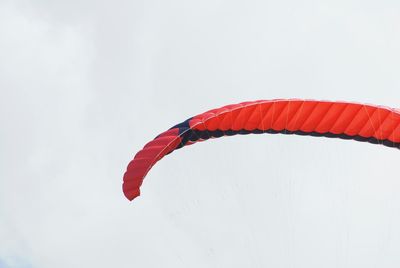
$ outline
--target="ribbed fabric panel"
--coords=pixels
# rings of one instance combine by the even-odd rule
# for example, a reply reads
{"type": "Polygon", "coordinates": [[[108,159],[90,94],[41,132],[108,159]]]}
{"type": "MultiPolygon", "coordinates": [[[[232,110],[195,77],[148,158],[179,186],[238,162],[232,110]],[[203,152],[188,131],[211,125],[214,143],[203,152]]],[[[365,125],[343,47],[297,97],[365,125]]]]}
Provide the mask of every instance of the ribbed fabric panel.
{"type": "Polygon", "coordinates": [[[271,131],[280,132],[284,131],[293,132],[299,131],[307,133],[332,134],[376,139],[381,141],[386,140],[395,143],[400,142],[400,134],[398,129],[400,122],[400,114],[398,110],[385,107],[354,103],[322,101],[304,100],[274,100],[270,101],[261,101],[249,102],[226,106],[203,113],[192,118],[189,122],[191,130],[206,131],[214,131],[218,130],[223,131],[238,131],[243,130],[250,131],[262,131],[266,132],[271,131]]]}
{"type": "Polygon", "coordinates": [[[124,175],[123,191],[126,197],[131,200],[140,195],[140,188],[146,175],[153,165],[163,157],[176,149],[212,138],[242,134],[279,133],[331,137],[364,141],[376,144],[382,144],[386,146],[400,148],[400,114],[399,110],[385,107],[355,103],[307,100],[292,99],[290,100],[262,100],[229,105],[208,111],[183,122],[158,136],[152,141],[146,144],[142,150],[138,152],[130,163],[124,175]]]}
{"type": "Polygon", "coordinates": [[[175,150],[178,145],[181,141],[179,134],[179,129],[175,128],[163,133],[156,138],[145,145],[144,148],[137,153],[134,158],[129,164],[123,178],[123,191],[125,195],[129,200],[133,200],[135,198],[140,195],[140,187],[142,183],[144,178],[153,165],[163,157],[167,154],[175,150]]]}

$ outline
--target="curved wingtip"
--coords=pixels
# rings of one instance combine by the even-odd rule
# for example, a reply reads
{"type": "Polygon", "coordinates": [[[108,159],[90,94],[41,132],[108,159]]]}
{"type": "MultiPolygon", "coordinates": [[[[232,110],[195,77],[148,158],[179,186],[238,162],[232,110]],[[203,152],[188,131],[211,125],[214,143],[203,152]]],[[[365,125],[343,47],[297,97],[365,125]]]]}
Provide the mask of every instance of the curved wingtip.
{"type": "Polygon", "coordinates": [[[126,189],[125,185],[123,185],[123,192],[126,198],[130,201],[134,200],[136,197],[140,196],[140,189],[126,189]]]}
{"type": "Polygon", "coordinates": [[[126,171],[123,178],[123,192],[127,199],[131,201],[140,195],[140,187],[142,184],[144,178],[154,164],[166,155],[176,149],[181,142],[181,139],[178,128],[174,128],[167,131],[163,133],[158,136],[153,140],[147,143],[135,156],[133,160],[129,163],[126,171]]]}

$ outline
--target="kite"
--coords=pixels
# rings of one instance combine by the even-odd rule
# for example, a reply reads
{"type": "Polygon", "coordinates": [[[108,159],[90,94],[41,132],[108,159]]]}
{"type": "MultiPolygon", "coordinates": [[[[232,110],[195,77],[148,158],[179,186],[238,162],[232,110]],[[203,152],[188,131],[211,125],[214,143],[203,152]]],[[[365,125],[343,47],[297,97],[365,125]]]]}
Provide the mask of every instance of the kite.
{"type": "Polygon", "coordinates": [[[346,139],[384,145],[390,147],[400,148],[400,110],[387,107],[356,103],[335,101],[323,101],[292,99],[278,99],[274,100],[261,100],[229,105],[194,116],[162,133],[143,147],[129,164],[123,178],[123,193],[130,201],[140,195],[140,188],[146,175],[155,164],[166,155],[179,148],[213,138],[237,135],[271,133],[292,134],[346,139]]]}

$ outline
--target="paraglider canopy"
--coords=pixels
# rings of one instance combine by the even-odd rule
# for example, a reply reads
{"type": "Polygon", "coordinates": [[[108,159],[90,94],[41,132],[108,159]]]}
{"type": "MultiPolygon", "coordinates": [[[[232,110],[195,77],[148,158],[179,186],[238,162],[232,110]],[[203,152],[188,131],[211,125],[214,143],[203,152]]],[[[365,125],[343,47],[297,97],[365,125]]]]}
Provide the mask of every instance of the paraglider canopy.
{"type": "Polygon", "coordinates": [[[289,100],[280,99],[276,100],[261,100],[229,105],[194,116],[162,133],[143,147],[129,164],[123,178],[123,192],[130,201],[140,195],[140,188],[144,178],[155,163],[168,154],[175,150],[194,143],[212,138],[242,134],[251,134],[274,133],[329,137],[347,139],[385,145],[386,146],[400,148],[400,111],[392,108],[356,103],[291,99],[289,100]]]}

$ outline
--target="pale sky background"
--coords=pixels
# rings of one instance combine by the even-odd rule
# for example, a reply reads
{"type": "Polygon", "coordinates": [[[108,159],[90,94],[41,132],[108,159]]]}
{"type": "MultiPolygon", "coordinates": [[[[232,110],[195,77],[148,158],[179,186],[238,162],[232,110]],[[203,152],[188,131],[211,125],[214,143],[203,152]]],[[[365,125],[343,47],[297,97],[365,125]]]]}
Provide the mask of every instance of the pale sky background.
{"type": "Polygon", "coordinates": [[[298,98],[353,101],[400,107],[400,2],[395,0],[363,1],[348,0],[314,1],[152,1],[39,0],[31,1],[0,0],[0,268],[127,267],[219,267],[332,268],[337,267],[400,268],[400,205],[399,150],[358,142],[318,138],[275,135],[260,135],[225,138],[202,143],[174,152],[156,165],[145,180],[141,197],[130,204],[121,191],[122,176],[128,163],[143,145],[161,132],[193,115],[227,104],[259,99],[298,98]]]}

